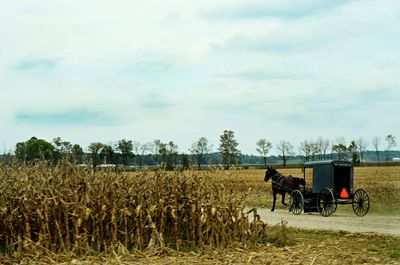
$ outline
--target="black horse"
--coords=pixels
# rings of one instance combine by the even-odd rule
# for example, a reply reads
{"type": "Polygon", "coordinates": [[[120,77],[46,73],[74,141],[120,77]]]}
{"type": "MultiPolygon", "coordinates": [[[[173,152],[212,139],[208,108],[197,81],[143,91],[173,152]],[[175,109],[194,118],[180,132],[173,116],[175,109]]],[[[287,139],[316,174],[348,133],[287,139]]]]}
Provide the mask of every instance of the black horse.
{"type": "Polygon", "coordinates": [[[305,186],[305,180],[301,178],[297,178],[289,175],[290,176],[284,176],[281,174],[275,169],[269,166],[267,169],[264,179],[266,182],[270,179],[273,178],[272,179],[273,205],[271,211],[274,211],[275,208],[276,196],[278,193],[282,195],[282,203],[284,206],[288,206],[285,202],[285,193],[288,192],[289,194],[294,190],[299,189],[300,184],[301,185],[305,186]]]}

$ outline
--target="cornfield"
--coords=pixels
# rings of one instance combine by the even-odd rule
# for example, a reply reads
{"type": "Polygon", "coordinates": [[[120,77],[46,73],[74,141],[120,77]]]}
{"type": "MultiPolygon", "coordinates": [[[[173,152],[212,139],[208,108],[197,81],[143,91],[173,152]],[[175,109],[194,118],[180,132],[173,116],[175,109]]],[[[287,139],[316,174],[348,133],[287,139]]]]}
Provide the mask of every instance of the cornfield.
{"type": "Polygon", "coordinates": [[[159,247],[178,250],[204,248],[218,248],[226,246],[233,242],[254,241],[263,240],[266,235],[266,225],[258,220],[255,208],[245,213],[243,206],[245,195],[238,196],[225,188],[223,184],[215,182],[209,173],[154,172],[127,173],[120,170],[108,171],[94,171],[77,167],[65,162],[56,167],[51,167],[43,162],[33,166],[26,166],[14,164],[10,166],[0,165],[0,247],[1,255],[13,256],[67,253],[82,255],[101,253],[122,253],[159,247]],[[254,218],[251,222],[249,216],[254,218]]]}

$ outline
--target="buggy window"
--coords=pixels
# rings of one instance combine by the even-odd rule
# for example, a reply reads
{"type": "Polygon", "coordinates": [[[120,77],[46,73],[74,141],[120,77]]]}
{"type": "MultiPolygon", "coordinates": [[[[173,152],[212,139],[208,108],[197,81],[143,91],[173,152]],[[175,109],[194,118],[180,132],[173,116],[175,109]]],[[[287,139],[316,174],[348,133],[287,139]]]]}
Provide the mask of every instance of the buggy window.
{"type": "Polygon", "coordinates": [[[335,181],[334,188],[334,195],[338,197],[343,188],[346,188],[347,192],[350,192],[351,184],[351,167],[343,166],[336,166],[334,169],[334,183],[335,181]]]}
{"type": "Polygon", "coordinates": [[[312,187],[313,183],[313,168],[303,168],[304,171],[305,169],[304,177],[306,182],[306,186],[311,187],[312,187]]]}

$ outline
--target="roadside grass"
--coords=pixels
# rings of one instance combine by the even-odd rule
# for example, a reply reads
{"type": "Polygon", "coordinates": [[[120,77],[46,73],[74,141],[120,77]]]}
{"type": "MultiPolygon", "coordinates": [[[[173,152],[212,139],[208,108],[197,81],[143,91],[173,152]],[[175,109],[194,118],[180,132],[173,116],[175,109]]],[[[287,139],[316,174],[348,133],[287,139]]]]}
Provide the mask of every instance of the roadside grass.
{"type": "MultiPolygon", "coordinates": [[[[227,248],[205,249],[198,251],[194,250],[185,252],[168,249],[153,249],[122,254],[89,256],[83,257],[57,255],[44,258],[34,258],[22,260],[19,264],[43,265],[52,264],[69,264],[82,265],[103,264],[107,265],[120,264],[217,264],[267,264],[271,265],[284,264],[381,264],[400,264],[400,237],[396,237],[369,233],[365,234],[320,230],[310,230],[296,229],[283,226],[285,232],[289,236],[284,244],[270,243],[272,241],[248,244],[233,244],[227,248]]],[[[271,232],[271,238],[282,232],[282,227],[276,227],[275,232],[271,232]]]]}
{"type": "Polygon", "coordinates": [[[313,247],[322,247],[324,256],[331,256],[332,260],[349,259],[356,255],[360,260],[359,264],[363,263],[363,262],[375,264],[387,264],[382,261],[393,262],[400,262],[400,237],[381,235],[374,233],[352,233],[341,231],[338,232],[332,231],[308,230],[300,229],[288,228],[288,233],[293,241],[299,243],[301,242],[309,244],[313,247]]]}
{"type": "Polygon", "coordinates": [[[399,258],[400,258],[400,249],[399,251],[400,247],[399,249],[395,249],[390,251],[390,257],[394,259],[399,258]]]}

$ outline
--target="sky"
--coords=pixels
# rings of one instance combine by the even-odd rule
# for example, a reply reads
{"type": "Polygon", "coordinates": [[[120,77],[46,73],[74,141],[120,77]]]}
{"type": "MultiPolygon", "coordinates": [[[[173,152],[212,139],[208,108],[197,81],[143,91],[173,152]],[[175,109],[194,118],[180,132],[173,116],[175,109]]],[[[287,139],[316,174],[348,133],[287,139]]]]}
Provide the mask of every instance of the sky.
{"type": "Polygon", "coordinates": [[[332,140],[342,136],[348,141],[362,137],[368,140],[375,136],[381,137],[383,146],[385,135],[392,134],[400,138],[400,1],[376,0],[333,1],[319,0],[235,0],[202,1],[170,0],[117,0],[113,1],[91,0],[79,1],[51,0],[0,1],[0,143],[5,151],[12,150],[17,142],[25,141],[33,136],[50,141],[57,136],[86,148],[90,142],[114,143],[123,138],[145,143],[159,138],[163,142],[174,141],[182,152],[188,152],[193,142],[205,136],[217,151],[220,136],[224,130],[233,130],[241,152],[247,154],[256,154],[256,142],[263,137],[276,146],[281,140],[290,141],[296,148],[301,141],[321,137],[332,140]]]}

